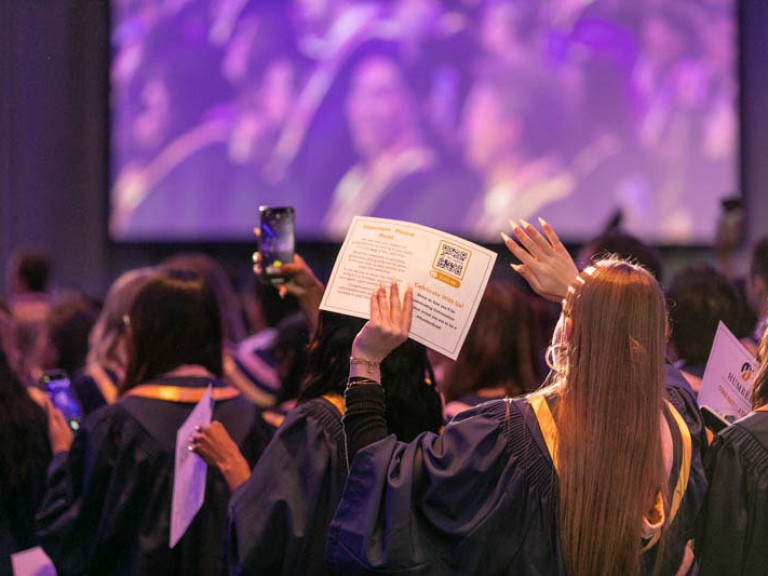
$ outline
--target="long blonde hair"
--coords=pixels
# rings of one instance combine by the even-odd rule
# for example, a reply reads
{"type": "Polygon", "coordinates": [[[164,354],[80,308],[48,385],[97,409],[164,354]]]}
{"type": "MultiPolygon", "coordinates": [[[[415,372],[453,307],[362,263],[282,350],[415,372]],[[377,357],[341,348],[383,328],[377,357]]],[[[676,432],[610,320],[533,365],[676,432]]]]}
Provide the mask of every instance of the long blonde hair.
{"type": "Polygon", "coordinates": [[[563,315],[570,320],[569,332],[554,363],[562,369],[550,391],[559,398],[556,406],[559,434],[557,457],[559,486],[560,539],[566,571],[571,576],[602,574],[637,574],[640,568],[642,519],[661,489],[666,508],[669,500],[662,451],[661,424],[664,390],[664,362],[666,311],[663,294],[654,278],[642,268],[619,260],[602,260],[583,272],[571,288],[564,304],[563,315]]]}

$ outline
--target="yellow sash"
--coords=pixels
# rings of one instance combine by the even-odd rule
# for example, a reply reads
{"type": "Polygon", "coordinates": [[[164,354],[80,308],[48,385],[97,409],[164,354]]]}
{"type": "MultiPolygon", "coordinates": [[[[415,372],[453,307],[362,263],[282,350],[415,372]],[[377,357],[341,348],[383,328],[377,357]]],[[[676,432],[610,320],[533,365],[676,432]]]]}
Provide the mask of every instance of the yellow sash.
{"type": "MultiPolygon", "coordinates": [[[[689,430],[682,417],[670,402],[664,400],[679,430],[682,440],[682,460],[671,503],[669,525],[673,521],[679,509],[688,484],[690,474],[692,450],[692,444],[689,430]]],[[[534,411],[546,445],[556,471],[558,471],[557,446],[558,434],[557,426],[545,397],[538,395],[527,399],[534,411]]],[[[645,552],[654,546],[661,536],[660,530],[646,543],[641,552],[645,552]]],[[[663,519],[663,505],[660,492],[658,492],[656,502],[655,509],[660,512],[663,519]]]]}
{"type": "MultiPolygon", "coordinates": [[[[124,396],[133,396],[180,403],[196,403],[201,400],[208,387],[182,387],[169,385],[151,384],[142,384],[131,389],[124,394],[124,396]]],[[[240,391],[231,386],[225,386],[212,388],[212,397],[214,401],[220,401],[232,399],[240,395],[240,391]]]]}

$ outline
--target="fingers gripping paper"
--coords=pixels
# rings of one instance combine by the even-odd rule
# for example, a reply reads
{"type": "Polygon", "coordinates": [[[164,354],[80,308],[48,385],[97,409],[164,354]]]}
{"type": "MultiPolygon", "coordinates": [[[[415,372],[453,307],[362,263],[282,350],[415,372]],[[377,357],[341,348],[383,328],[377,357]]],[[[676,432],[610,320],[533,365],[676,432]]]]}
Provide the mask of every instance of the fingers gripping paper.
{"type": "Polygon", "coordinates": [[[382,284],[396,280],[402,289],[409,284],[414,290],[414,313],[410,337],[452,359],[456,359],[469,329],[494,266],[496,256],[494,252],[455,236],[420,225],[394,220],[366,217],[356,217],[350,227],[335,264],[321,304],[321,309],[368,319],[370,295],[382,284]]]}

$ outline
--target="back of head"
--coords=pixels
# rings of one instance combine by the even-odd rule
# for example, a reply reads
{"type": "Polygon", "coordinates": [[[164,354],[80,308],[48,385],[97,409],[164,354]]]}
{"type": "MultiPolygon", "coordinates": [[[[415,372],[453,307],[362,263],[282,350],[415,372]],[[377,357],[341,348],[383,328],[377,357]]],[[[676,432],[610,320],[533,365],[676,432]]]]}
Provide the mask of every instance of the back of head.
{"type": "Polygon", "coordinates": [[[516,396],[536,389],[540,383],[538,364],[539,335],[532,308],[527,296],[510,281],[493,281],[487,286],[473,322],[457,360],[447,366],[441,384],[447,403],[467,394],[486,388],[504,387],[508,396],[516,396]]]}
{"type": "Polygon", "coordinates": [[[62,298],[53,304],[45,323],[44,333],[47,337],[47,343],[52,349],[54,355],[43,354],[42,369],[59,368],[72,375],[85,366],[88,349],[88,338],[98,316],[98,310],[93,302],[78,294],[73,294],[62,298]]]}
{"type": "Polygon", "coordinates": [[[124,318],[129,313],[131,305],[139,291],[156,272],[155,268],[142,268],[128,271],[117,278],[108,291],[100,314],[89,336],[89,350],[87,360],[88,366],[98,366],[115,370],[121,373],[124,371],[126,362],[124,346],[124,340],[126,329],[124,318]]]}
{"type": "Polygon", "coordinates": [[[639,264],[653,275],[661,283],[663,275],[663,267],[660,254],[655,248],[636,237],[617,229],[611,229],[590,240],[581,250],[579,259],[581,265],[585,266],[598,260],[614,255],[622,259],[639,264]]]}
{"type": "Polygon", "coordinates": [[[671,339],[678,359],[690,365],[704,365],[707,361],[719,322],[724,322],[731,331],[741,336],[742,304],[737,292],[725,275],[706,263],[696,263],[681,269],[674,277],[667,291],[672,332],[671,339]]]}
{"type": "MultiPolygon", "coordinates": [[[[407,442],[421,432],[428,430],[438,431],[443,424],[441,399],[434,385],[430,366],[423,346],[409,339],[387,356],[381,365],[382,384],[386,392],[388,430],[407,442]]],[[[300,398],[301,402],[327,394],[344,394],[349,374],[349,360],[353,340],[366,322],[362,319],[321,311],[317,332],[310,345],[307,375],[303,384],[300,398]]]]}
{"type": "Polygon", "coordinates": [[[563,310],[565,326],[563,348],[556,361],[562,393],[557,407],[559,435],[557,459],[560,497],[561,543],[567,572],[574,575],[591,574],[638,574],[641,540],[640,529],[642,516],[651,506],[658,490],[666,488],[661,446],[660,423],[664,381],[664,358],[666,315],[664,297],[655,279],[641,267],[617,260],[599,261],[584,271],[570,289],[563,310]]]}
{"type": "Polygon", "coordinates": [[[16,251],[10,258],[8,264],[8,280],[22,292],[43,292],[47,291],[50,269],[50,259],[48,254],[45,250],[37,248],[24,248],[16,251]]]}
{"type": "Polygon", "coordinates": [[[202,277],[188,271],[174,270],[164,270],[148,281],[137,294],[129,313],[128,361],[125,380],[120,388],[123,393],[139,384],[149,381],[184,365],[197,365],[220,377],[222,371],[222,332],[218,306],[214,293],[202,277]]]}
{"type": "Polygon", "coordinates": [[[221,265],[211,257],[202,253],[181,253],[166,259],[162,264],[169,268],[192,271],[204,278],[206,282],[215,294],[220,312],[224,337],[225,341],[236,343],[245,338],[246,334],[245,325],[240,304],[229,277],[227,273],[221,265]]]}

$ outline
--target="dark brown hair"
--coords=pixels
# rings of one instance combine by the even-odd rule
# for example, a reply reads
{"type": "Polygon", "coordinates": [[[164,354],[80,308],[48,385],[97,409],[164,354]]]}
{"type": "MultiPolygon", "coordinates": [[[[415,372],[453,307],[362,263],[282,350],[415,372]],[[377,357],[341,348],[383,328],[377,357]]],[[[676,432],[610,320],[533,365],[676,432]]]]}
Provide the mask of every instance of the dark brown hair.
{"type": "Polygon", "coordinates": [[[200,365],[219,377],[222,372],[222,328],[215,294],[201,276],[188,271],[164,270],[146,283],[136,296],[129,313],[128,360],[125,380],[120,392],[126,391],[183,365],[200,365]]]}

